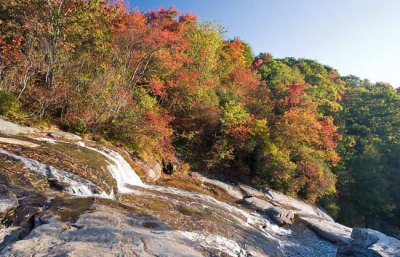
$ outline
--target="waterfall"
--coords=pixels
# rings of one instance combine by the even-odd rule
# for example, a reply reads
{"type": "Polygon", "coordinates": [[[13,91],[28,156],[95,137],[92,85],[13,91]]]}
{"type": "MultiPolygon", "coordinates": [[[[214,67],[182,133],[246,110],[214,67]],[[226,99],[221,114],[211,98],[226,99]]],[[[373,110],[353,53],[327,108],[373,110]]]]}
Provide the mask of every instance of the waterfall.
{"type": "MultiPolygon", "coordinates": [[[[149,194],[158,198],[162,198],[166,201],[172,201],[176,197],[182,197],[197,202],[202,202],[208,206],[218,207],[225,210],[231,217],[233,219],[239,222],[244,226],[249,226],[261,228],[262,232],[265,229],[269,231],[273,231],[275,234],[284,235],[290,234],[290,231],[273,224],[257,213],[250,213],[239,208],[218,200],[210,196],[195,192],[187,191],[171,187],[148,185],[144,184],[133,168],[130,165],[120,153],[104,147],[91,147],[80,141],[75,143],[78,146],[98,153],[105,157],[105,159],[108,164],[107,168],[116,182],[119,195],[120,194],[129,194],[144,195],[149,194]]],[[[36,138],[40,141],[45,141],[50,144],[61,143],[70,144],[70,143],[58,140],[42,138],[36,138]]],[[[84,190],[85,188],[70,188],[76,191],[71,194],[87,194],[90,192],[84,190]],[[78,193],[77,189],[82,190],[78,193]]]]}
{"type": "MultiPolygon", "coordinates": [[[[77,146],[85,148],[96,152],[106,157],[106,160],[108,164],[108,169],[115,180],[117,184],[118,193],[125,193],[125,194],[134,192],[131,187],[134,186],[143,187],[147,186],[142,182],[140,178],[128,162],[117,152],[110,149],[104,147],[98,148],[87,146],[84,142],[80,141],[75,143],[77,146]]],[[[40,138],[30,137],[33,139],[38,141],[42,141],[51,144],[60,143],[71,144],[68,142],[46,138],[40,138]]]]}
{"type": "Polygon", "coordinates": [[[23,163],[28,169],[41,175],[49,179],[54,179],[62,185],[66,186],[62,189],[66,192],[70,194],[82,197],[94,196],[113,199],[113,192],[108,194],[102,190],[97,186],[91,182],[78,176],[68,172],[57,169],[49,165],[40,162],[36,160],[16,155],[5,150],[0,148],[0,154],[4,155],[10,158],[23,163]]]}
{"type": "MultiPolygon", "coordinates": [[[[176,196],[185,197],[183,198],[191,199],[196,202],[203,202],[207,205],[221,208],[231,215],[231,218],[242,223],[243,226],[247,226],[258,227],[262,232],[273,231],[275,234],[284,235],[290,234],[290,231],[271,223],[259,214],[247,212],[239,208],[218,200],[212,197],[200,193],[187,191],[171,187],[148,185],[144,184],[130,164],[117,152],[104,147],[94,147],[88,146],[83,142],[74,143],[80,147],[85,148],[98,153],[105,157],[108,164],[108,169],[117,183],[118,194],[134,194],[138,195],[149,194],[157,198],[164,196],[166,201],[171,201],[176,196]],[[172,194],[172,199],[167,195],[172,194]],[[142,187],[140,189],[136,187],[142,187]]],[[[68,142],[50,140],[52,141],[48,143],[66,143],[68,142]]],[[[43,139],[38,139],[41,141],[46,141],[43,139]]]]}
{"type": "Polygon", "coordinates": [[[142,187],[147,187],[141,180],[129,163],[118,153],[112,150],[105,148],[95,148],[87,146],[82,142],[78,142],[77,144],[82,147],[95,151],[101,154],[107,158],[108,168],[116,182],[117,183],[118,193],[130,193],[134,192],[131,187],[133,186],[142,187]]]}
{"type": "MultiPolygon", "coordinates": [[[[254,240],[265,240],[270,244],[279,245],[280,248],[285,249],[299,244],[285,241],[284,239],[290,237],[292,233],[290,229],[280,227],[270,221],[261,214],[243,209],[238,206],[224,202],[211,196],[198,192],[185,190],[167,186],[147,185],[143,182],[129,163],[123,156],[116,151],[100,146],[89,146],[82,142],[77,142],[73,143],[64,141],[44,138],[34,138],[35,140],[45,142],[48,144],[65,144],[71,146],[72,150],[87,154],[87,150],[91,152],[90,156],[103,160],[116,183],[116,193],[121,194],[133,194],[140,197],[141,196],[149,197],[163,201],[175,208],[179,209],[183,206],[196,211],[199,207],[200,213],[209,214],[210,221],[220,222],[224,227],[228,228],[228,226],[240,227],[250,235],[254,235],[254,240]]],[[[0,148],[0,154],[21,162],[29,169],[40,174],[45,177],[58,181],[64,191],[72,195],[83,197],[93,196],[104,197],[114,199],[114,195],[113,191],[108,195],[92,182],[64,170],[59,169],[32,159],[26,158],[7,151],[0,148]]],[[[248,256],[247,249],[230,238],[208,232],[198,231],[184,231],[180,230],[179,233],[188,240],[195,243],[216,251],[223,252],[231,256],[248,256]]]]}

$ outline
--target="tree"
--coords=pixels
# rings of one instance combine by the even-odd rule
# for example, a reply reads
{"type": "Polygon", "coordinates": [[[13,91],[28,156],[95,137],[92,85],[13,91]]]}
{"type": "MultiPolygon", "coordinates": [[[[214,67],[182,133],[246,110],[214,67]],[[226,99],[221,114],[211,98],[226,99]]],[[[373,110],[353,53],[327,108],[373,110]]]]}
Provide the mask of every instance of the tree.
{"type": "Polygon", "coordinates": [[[346,78],[348,85],[343,101],[344,110],[337,116],[342,125],[341,131],[345,137],[338,149],[343,157],[336,171],[338,178],[339,199],[337,201],[341,209],[340,218],[345,224],[372,227],[382,229],[382,222],[390,222],[398,225],[394,217],[399,211],[399,199],[396,188],[399,184],[398,174],[400,149],[400,116],[398,112],[400,105],[400,98],[395,90],[389,85],[380,83],[374,84],[366,83],[354,77],[346,78]]]}
{"type": "MultiPolygon", "coordinates": [[[[325,76],[324,80],[330,81],[325,67],[314,62],[309,62],[317,68],[312,69],[305,65],[309,61],[299,61],[295,59],[275,60],[269,55],[260,55],[254,63],[260,72],[267,88],[266,92],[270,92],[270,101],[265,102],[270,112],[259,112],[268,120],[269,128],[266,136],[261,136],[262,140],[257,139],[256,160],[256,167],[257,175],[265,178],[268,183],[277,189],[313,202],[320,198],[334,194],[336,178],[331,169],[336,165],[340,158],[335,150],[337,143],[341,138],[330,114],[334,113],[339,109],[329,109],[329,111],[322,111],[325,103],[322,99],[321,92],[325,96],[331,92],[329,88],[317,83],[318,81],[310,78],[319,78],[316,73],[321,73],[325,76]],[[309,71],[301,70],[301,68],[309,68],[309,71]]],[[[340,106],[337,102],[339,92],[335,92],[331,100],[332,106],[340,106]]],[[[255,107],[260,111],[263,107],[255,107]]],[[[332,87],[333,82],[328,85],[332,87]]]]}

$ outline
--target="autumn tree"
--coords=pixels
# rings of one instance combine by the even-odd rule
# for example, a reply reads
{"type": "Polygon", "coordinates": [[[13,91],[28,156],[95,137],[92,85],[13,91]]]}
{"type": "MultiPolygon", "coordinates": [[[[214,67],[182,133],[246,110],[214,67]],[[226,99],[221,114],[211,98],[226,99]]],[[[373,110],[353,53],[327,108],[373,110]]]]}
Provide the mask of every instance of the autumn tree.
{"type": "Polygon", "coordinates": [[[2,80],[3,84],[7,84],[8,89],[14,92],[32,112],[35,116],[43,117],[50,112],[56,112],[61,116],[67,107],[68,91],[71,85],[71,80],[75,81],[82,77],[81,69],[77,70],[75,64],[79,67],[87,67],[84,58],[93,58],[93,53],[100,53],[107,46],[107,17],[106,8],[108,3],[101,0],[82,1],[78,0],[35,0],[23,1],[17,0],[2,3],[2,21],[7,25],[2,28],[2,36],[6,37],[6,41],[13,41],[17,40],[21,55],[18,62],[7,68],[2,80]],[[8,35],[13,35],[18,39],[13,39],[8,35]],[[74,76],[67,76],[67,73],[74,76]]]}
{"type": "Polygon", "coordinates": [[[397,92],[390,85],[362,80],[354,76],[343,77],[333,68],[313,60],[292,58],[276,59],[271,54],[262,53],[255,57],[249,44],[238,38],[226,39],[221,26],[210,22],[201,22],[193,15],[180,13],[174,8],[162,8],[152,11],[129,10],[124,1],[92,0],[12,0],[0,2],[0,114],[15,119],[23,112],[29,121],[46,121],[79,134],[89,133],[96,139],[106,139],[122,145],[141,158],[169,161],[179,160],[190,163],[194,169],[276,189],[311,202],[317,202],[337,214],[342,221],[348,224],[387,228],[389,223],[400,227],[397,217],[400,215],[398,188],[399,183],[400,119],[398,112],[400,101],[397,92]]]}
{"type": "MultiPolygon", "coordinates": [[[[320,111],[324,103],[314,91],[314,87],[319,87],[323,91],[322,85],[310,84],[306,81],[312,82],[294,65],[298,60],[288,60],[284,61],[276,60],[268,55],[261,55],[255,62],[255,66],[260,72],[265,82],[270,99],[266,106],[271,111],[259,113],[267,120],[268,128],[263,129],[267,135],[263,135],[259,132],[255,134],[257,145],[255,150],[256,158],[255,170],[258,176],[266,178],[266,182],[275,188],[293,195],[306,199],[311,202],[315,202],[318,198],[335,193],[335,177],[331,170],[339,161],[339,157],[335,150],[337,142],[340,138],[332,117],[320,111]]],[[[332,104],[338,104],[333,96],[332,104]]],[[[327,76],[329,74],[320,71],[327,76]]]]}

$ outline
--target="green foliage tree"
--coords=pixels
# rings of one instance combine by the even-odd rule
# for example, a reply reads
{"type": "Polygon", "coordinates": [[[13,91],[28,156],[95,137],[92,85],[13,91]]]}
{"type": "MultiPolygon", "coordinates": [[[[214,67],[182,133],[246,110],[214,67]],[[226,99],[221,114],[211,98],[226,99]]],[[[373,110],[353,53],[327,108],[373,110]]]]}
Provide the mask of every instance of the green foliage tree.
{"type": "Polygon", "coordinates": [[[339,147],[339,152],[343,157],[341,163],[337,168],[339,197],[337,202],[341,208],[340,219],[349,225],[368,226],[381,230],[384,222],[399,225],[395,217],[399,212],[399,200],[397,190],[399,183],[398,172],[399,166],[398,159],[400,155],[400,115],[398,111],[400,106],[400,97],[390,85],[381,83],[373,84],[363,82],[355,77],[345,78],[348,85],[343,101],[344,108],[338,118],[342,125],[341,131],[345,137],[339,147]]]}

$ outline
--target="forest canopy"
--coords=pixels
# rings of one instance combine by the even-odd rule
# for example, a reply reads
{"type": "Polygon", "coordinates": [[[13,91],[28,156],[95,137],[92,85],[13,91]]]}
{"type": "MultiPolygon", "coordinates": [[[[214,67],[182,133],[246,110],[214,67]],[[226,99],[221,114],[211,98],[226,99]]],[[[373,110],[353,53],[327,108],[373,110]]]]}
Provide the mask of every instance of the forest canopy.
{"type": "Polygon", "coordinates": [[[341,76],[337,70],[313,60],[292,58],[276,59],[269,53],[254,54],[250,45],[239,38],[225,39],[221,26],[207,22],[199,22],[195,15],[181,13],[173,8],[144,12],[129,9],[121,2],[110,2],[103,0],[11,0],[0,2],[0,115],[27,123],[54,123],[67,130],[83,135],[87,134],[123,145],[140,158],[171,162],[186,162],[193,169],[260,186],[268,186],[312,203],[318,203],[346,224],[373,227],[399,236],[400,196],[400,96],[392,86],[384,83],[372,83],[354,76],[341,76]]]}

